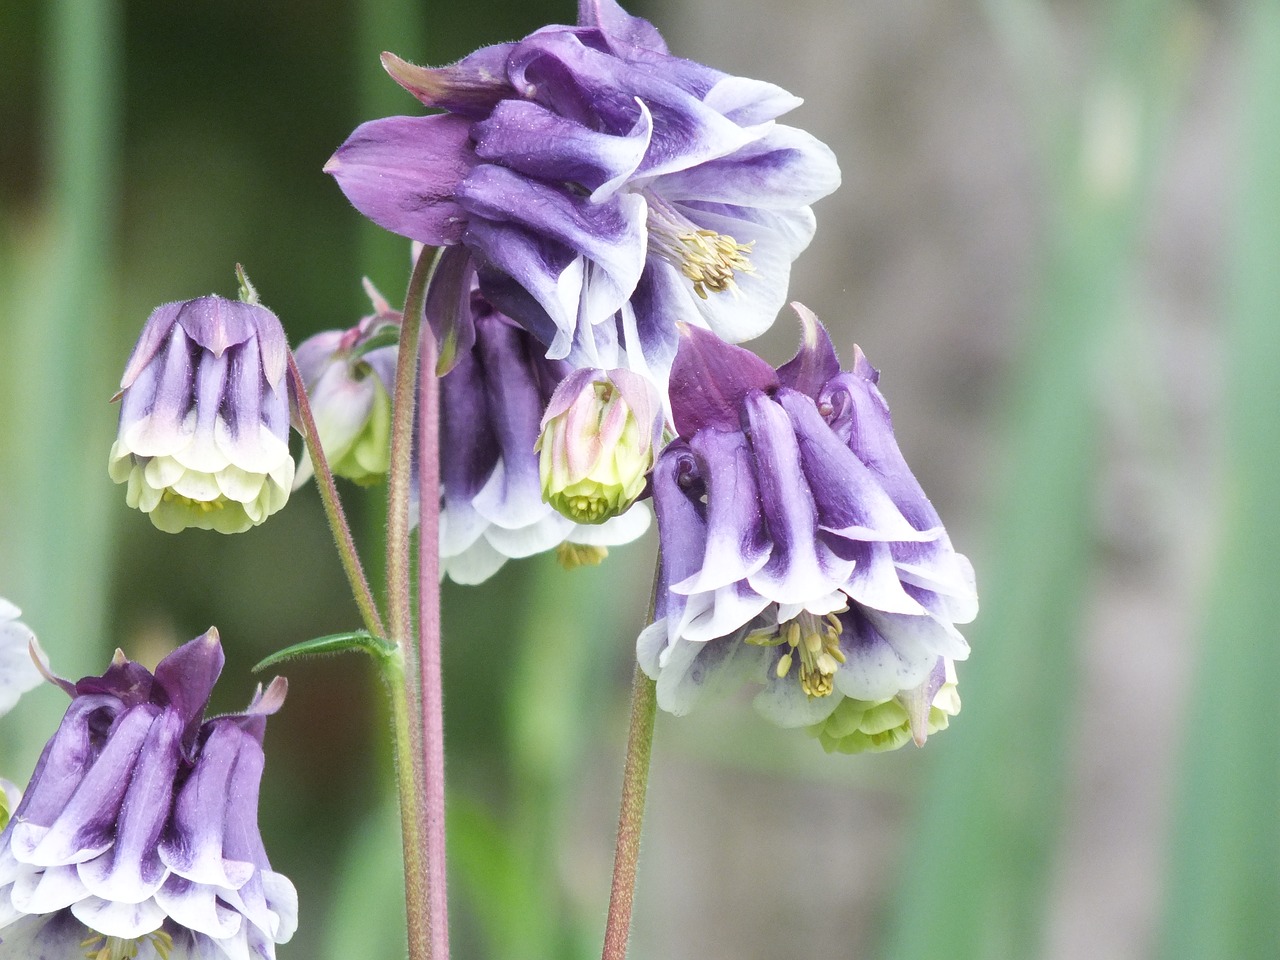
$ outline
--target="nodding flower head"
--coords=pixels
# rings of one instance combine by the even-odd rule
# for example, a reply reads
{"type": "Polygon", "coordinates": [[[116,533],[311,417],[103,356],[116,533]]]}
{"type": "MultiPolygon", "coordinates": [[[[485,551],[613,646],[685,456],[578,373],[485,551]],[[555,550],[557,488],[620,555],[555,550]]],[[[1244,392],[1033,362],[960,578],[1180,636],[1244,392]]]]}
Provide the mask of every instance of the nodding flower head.
{"type": "Polygon", "coordinates": [[[360,212],[387,229],[433,246],[452,246],[479,271],[480,288],[491,303],[532,332],[555,358],[566,358],[575,368],[631,368],[663,387],[677,346],[677,322],[705,326],[731,342],[755,337],[770,326],[785,301],[791,263],[809,243],[816,227],[810,205],[839,186],[835,157],[823,143],[775,120],[802,102],[773,84],[735,76],[672,55],[654,26],[625,12],[612,0],[580,0],[578,24],[548,26],[518,41],[485,47],[452,65],[423,69],[386,53],[383,66],[406,90],[440,114],[375,120],[359,126],[325,166],[360,212]]]}
{"type": "Polygon", "coordinates": [[[935,511],[901,456],[875,370],[857,350],[852,370],[842,372],[826,332],[808,310],[796,305],[804,323],[805,341],[795,359],[775,370],[746,350],[728,345],[699,329],[687,328],[671,378],[671,402],[678,438],[665,448],[654,467],[652,485],[662,549],[656,621],[642,633],[637,646],[642,667],[657,680],[659,704],[674,713],[687,712],[706,691],[747,678],[764,685],[756,704],[770,719],[790,727],[830,722],[823,742],[834,749],[870,748],[893,709],[868,720],[852,713],[895,700],[912,737],[919,743],[941,722],[930,709],[947,710],[950,693],[938,700],[950,662],[967,657],[968,646],[954,625],[972,620],[977,607],[972,568],[954,549],[935,511]],[[871,729],[871,741],[850,736],[871,729]]]}
{"type": "Polygon", "coordinates": [[[152,673],[118,653],[104,674],[72,682],[50,677],[73,698],[60,726],[40,757],[27,790],[0,839],[0,956],[7,958],[90,958],[96,960],[192,960],[216,956],[249,960],[275,960],[275,944],[289,940],[296,926],[297,898],[291,881],[271,869],[257,826],[257,802],[264,761],[262,746],[266,717],[282,705],[286,686],[281,678],[256,694],[245,713],[204,720],[207,700],[224,661],[216,630],[211,630],[168,655],[152,673]]]}
{"type": "Polygon", "coordinates": [[[172,534],[190,526],[238,534],[262,522],[287,503],[295,468],[288,449],[289,395],[286,381],[288,344],[277,316],[263,306],[210,296],[158,307],[147,321],[121,381],[119,432],[110,452],[109,473],[117,483],[127,483],[126,503],[148,514],[156,527],[172,534]]]}

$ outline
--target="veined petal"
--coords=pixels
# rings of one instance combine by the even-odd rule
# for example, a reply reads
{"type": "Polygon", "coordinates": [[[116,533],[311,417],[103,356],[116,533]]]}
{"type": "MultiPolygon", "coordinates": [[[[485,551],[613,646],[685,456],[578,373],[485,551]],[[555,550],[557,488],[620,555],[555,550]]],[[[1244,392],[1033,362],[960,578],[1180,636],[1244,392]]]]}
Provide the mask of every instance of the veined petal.
{"type": "Polygon", "coordinates": [[[495,162],[526,176],[545,181],[565,181],[579,184],[592,194],[592,202],[600,202],[610,196],[635,173],[649,146],[653,120],[647,107],[639,101],[639,113],[631,129],[619,136],[600,132],[533,102],[513,99],[500,102],[488,118],[475,125],[472,135],[477,155],[482,160],[495,162]]]}
{"type": "Polygon", "coordinates": [[[840,172],[835,156],[827,146],[805,131],[784,125],[771,125],[766,133],[733,153],[658,177],[649,186],[671,203],[689,201],[783,210],[807,206],[835,191],[840,183],[840,172]]]}
{"type": "Polygon", "coordinates": [[[740,432],[722,433],[713,429],[698,431],[690,445],[701,465],[701,473],[706,484],[707,514],[706,550],[699,571],[692,576],[670,586],[672,592],[688,594],[714,590],[747,578],[763,567],[769,558],[772,545],[761,507],[754,469],[754,460],[745,436],[740,432]]]}
{"type": "Polygon", "coordinates": [[[393,117],[363,123],[328,161],[324,170],[334,176],[346,196],[361,213],[388,230],[432,246],[455,244],[461,239],[467,216],[456,200],[460,185],[476,162],[469,140],[470,124],[463,118],[445,114],[425,117],[393,117]]]}

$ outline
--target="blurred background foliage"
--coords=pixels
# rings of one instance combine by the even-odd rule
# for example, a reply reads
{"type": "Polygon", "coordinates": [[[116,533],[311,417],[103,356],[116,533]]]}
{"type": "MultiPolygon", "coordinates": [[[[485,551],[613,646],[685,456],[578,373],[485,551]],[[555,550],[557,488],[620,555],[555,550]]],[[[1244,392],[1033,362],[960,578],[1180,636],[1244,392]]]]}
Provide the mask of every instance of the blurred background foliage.
{"type": "MultiPolygon", "coordinates": [[[[1264,1],[799,0],[780,15],[774,0],[655,1],[630,8],[657,21],[677,53],[781,84],[809,100],[794,118],[837,150],[846,186],[818,206],[819,239],[797,266],[792,291],[826,319],[846,357],[855,336],[880,368],[906,454],[977,569],[984,605],[960,679],[965,712],[924,750],[870,758],[826,757],[806,736],[767,727],[742,700],[659,725],[633,952],[643,957],[1270,958],[1280,955],[1280,751],[1265,712],[1280,665],[1280,508],[1272,490],[1280,459],[1280,268],[1280,12],[1264,1]]],[[[162,535],[125,503],[104,472],[117,414],[108,401],[138,329],[156,303],[234,290],[232,266],[241,261],[296,343],[319,329],[350,326],[365,310],[362,274],[396,302],[407,280],[407,244],[363,224],[319,168],[358,121],[416,107],[379,69],[379,50],[434,64],[573,16],[569,0],[174,2],[161,0],[9,0],[0,7],[0,593],[18,603],[64,675],[99,672],[114,646],[147,663],[215,623],[229,653],[214,709],[238,709],[251,694],[250,665],[274,648],[357,624],[312,490],[247,536],[162,535]]],[[[633,636],[640,627],[653,551],[652,538],[569,575],[545,557],[510,565],[482,588],[446,589],[446,701],[455,956],[528,960],[592,956],[604,922],[633,636]]],[[[296,881],[303,925],[281,957],[400,957],[399,869],[382,692],[366,663],[345,658],[289,665],[290,701],[270,725],[261,823],[276,866],[296,881]]],[[[64,705],[49,688],[32,694],[0,726],[2,772],[22,782],[64,705]]],[[[360,536],[378,556],[378,492],[346,491],[360,536]]],[[[788,320],[760,348],[776,363],[795,340],[788,320]]]]}

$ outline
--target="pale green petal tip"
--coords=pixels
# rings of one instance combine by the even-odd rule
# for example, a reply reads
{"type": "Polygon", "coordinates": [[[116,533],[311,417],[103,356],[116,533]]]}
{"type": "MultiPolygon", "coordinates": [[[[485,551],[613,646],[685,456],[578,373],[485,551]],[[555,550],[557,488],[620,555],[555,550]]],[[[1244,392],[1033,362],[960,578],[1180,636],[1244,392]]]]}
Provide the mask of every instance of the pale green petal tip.
{"type": "Polygon", "coordinates": [[[927,729],[918,737],[913,734],[909,712],[898,697],[882,701],[864,701],[851,698],[844,698],[827,719],[808,728],[811,735],[817,738],[826,752],[850,754],[891,751],[915,740],[922,746],[926,738],[947,728],[951,717],[959,713],[960,703],[956,683],[950,678],[938,691],[928,712],[927,729]]]}
{"type": "Polygon", "coordinates": [[[189,496],[179,492],[173,485],[158,487],[148,482],[147,469],[150,458],[135,457],[128,475],[116,482],[128,482],[126,504],[147,514],[156,528],[167,533],[179,533],[188,528],[212,530],[226,534],[242,533],[260,524],[284,506],[287,501],[293,478],[293,463],[287,456],[280,467],[267,474],[248,473],[233,465],[215,474],[197,475],[192,471],[184,471],[178,482],[184,490],[207,489],[208,498],[189,496]]]}

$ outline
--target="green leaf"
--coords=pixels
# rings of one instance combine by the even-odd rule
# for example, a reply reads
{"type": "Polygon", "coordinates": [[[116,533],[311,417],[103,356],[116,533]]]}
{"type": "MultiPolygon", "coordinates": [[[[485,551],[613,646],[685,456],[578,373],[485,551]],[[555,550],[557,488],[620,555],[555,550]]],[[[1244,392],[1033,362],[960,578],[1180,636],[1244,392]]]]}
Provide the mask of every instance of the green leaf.
{"type": "Polygon", "coordinates": [[[395,656],[397,649],[395,644],[362,630],[320,637],[289,646],[266,657],[252,668],[255,673],[282,662],[303,657],[329,655],[352,650],[363,651],[381,662],[395,656]]]}

